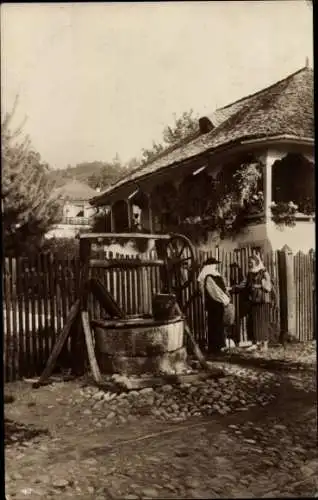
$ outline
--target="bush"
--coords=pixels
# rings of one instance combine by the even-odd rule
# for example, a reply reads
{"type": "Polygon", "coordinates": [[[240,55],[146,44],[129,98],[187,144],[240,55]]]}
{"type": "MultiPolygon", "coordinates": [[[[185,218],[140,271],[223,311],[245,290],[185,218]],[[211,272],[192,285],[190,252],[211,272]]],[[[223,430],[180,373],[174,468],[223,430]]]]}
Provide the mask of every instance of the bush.
{"type": "Polygon", "coordinates": [[[41,252],[50,253],[56,258],[63,259],[67,257],[72,259],[73,258],[77,258],[79,255],[79,239],[57,238],[52,238],[44,241],[39,249],[41,252]]]}

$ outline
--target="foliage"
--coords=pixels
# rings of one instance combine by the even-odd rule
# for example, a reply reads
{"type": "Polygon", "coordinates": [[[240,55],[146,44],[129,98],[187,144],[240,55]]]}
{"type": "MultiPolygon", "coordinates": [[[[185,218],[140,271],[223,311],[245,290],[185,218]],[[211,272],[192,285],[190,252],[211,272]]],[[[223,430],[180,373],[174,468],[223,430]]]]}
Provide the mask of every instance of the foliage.
{"type": "Polygon", "coordinates": [[[180,117],[174,116],[174,122],[172,126],[166,126],[163,130],[162,136],[163,138],[163,143],[159,143],[153,142],[151,148],[142,150],[142,154],[141,165],[145,164],[153,160],[169,147],[179,143],[186,138],[198,131],[198,118],[194,114],[192,108],[191,110],[183,113],[180,117]]]}
{"type": "Polygon", "coordinates": [[[50,172],[50,177],[55,183],[57,187],[63,186],[64,185],[71,180],[77,180],[86,184],[87,184],[94,189],[99,188],[102,190],[106,188],[137,167],[139,163],[136,158],[131,159],[129,162],[125,163],[122,162],[117,154],[116,157],[110,162],[95,161],[93,162],[82,162],[74,167],[68,166],[67,168],[63,169],[54,170],[50,172]]]}
{"type": "Polygon", "coordinates": [[[67,257],[71,259],[78,257],[79,253],[79,239],[75,238],[51,238],[49,239],[45,239],[41,246],[40,251],[50,253],[56,257],[62,259],[67,257]]]}
{"type": "Polygon", "coordinates": [[[289,202],[272,202],[271,207],[272,218],[275,223],[279,226],[285,225],[290,227],[295,226],[296,223],[295,216],[298,210],[298,206],[291,201],[289,202]]]}
{"type": "Polygon", "coordinates": [[[169,231],[181,231],[195,241],[206,239],[208,232],[217,231],[222,238],[239,233],[246,225],[246,215],[262,213],[264,209],[263,194],[260,188],[262,177],[261,165],[249,158],[244,158],[242,164],[234,162],[224,166],[214,179],[205,172],[198,174],[194,183],[192,175],[185,179],[178,189],[171,185],[158,186],[154,193],[152,202],[156,213],[161,213],[162,225],[169,231]]]}
{"type": "Polygon", "coordinates": [[[16,105],[12,111],[5,116],[2,125],[2,190],[3,232],[5,252],[8,254],[14,251],[17,254],[36,247],[43,238],[45,234],[61,217],[61,204],[59,199],[51,193],[53,186],[48,176],[49,168],[41,159],[40,155],[32,148],[29,139],[22,136],[21,127],[12,131],[11,127],[16,105]]]}
{"type": "Polygon", "coordinates": [[[198,119],[194,115],[192,108],[190,111],[185,111],[180,117],[174,116],[174,126],[166,126],[163,131],[163,139],[165,143],[169,145],[173,145],[181,141],[186,137],[194,133],[198,130],[198,119]]]}

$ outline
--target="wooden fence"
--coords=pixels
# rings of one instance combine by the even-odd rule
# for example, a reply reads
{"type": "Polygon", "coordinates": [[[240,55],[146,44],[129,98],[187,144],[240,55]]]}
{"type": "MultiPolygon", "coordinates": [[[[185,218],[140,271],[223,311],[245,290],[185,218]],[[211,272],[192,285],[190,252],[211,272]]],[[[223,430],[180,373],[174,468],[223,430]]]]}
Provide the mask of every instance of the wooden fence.
{"type": "MultiPolygon", "coordinates": [[[[79,280],[80,268],[79,259],[68,259],[58,260],[49,255],[38,255],[34,259],[6,258],[3,273],[3,320],[4,342],[4,380],[10,381],[29,376],[35,376],[42,371],[57,337],[63,326],[70,307],[74,303],[79,280]]],[[[299,253],[292,257],[293,267],[292,271],[293,287],[295,293],[294,308],[291,312],[280,296],[280,291],[286,289],[286,273],[280,263],[279,252],[264,255],[265,264],[271,275],[277,293],[279,309],[273,310],[272,323],[279,333],[281,321],[285,321],[285,315],[293,316],[295,334],[298,340],[307,341],[315,338],[315,295],[314,278],[315,254],[312,252],[306,255],[299,253]]],[[[159,267],[155,266],[149,268],[100,270],[95,268],[92,275],[100,278],[126,313],[133,316],[151,312],[152,295],[159,292],[161,288],[159,267]]],[[[221,271],[229,285],[237,283],[246,275],[248,258],[253,251],[250,247],[229,253],[220,252],[216,249],[211,252],[197,252],[196,259],[198,265],[209,256],[217,256],[221,262],[221,271]]],[[[200,345],[206,344],[205,314],[195,274],[189,285],[182,293],[182,302],[186,309],[189,322],[200,345]]],[[[243,341],[247,340],[245,319],[240,319],[239,302],[238,297],[233,297],[236,307],[237,319],[234,328],[238,337],[243,341]]],[[[91,307],[95,317],[101,316],[102,312],[90,296],[91,307]]],[[[70,341],[64,352],[64,364],[68,365],[70,354],[70,341]]],[[[106,258],[117,258],[122,256],[109,253],[106,258]]],[[[153,253],[149,258],[157,258],[153,253]]]]}

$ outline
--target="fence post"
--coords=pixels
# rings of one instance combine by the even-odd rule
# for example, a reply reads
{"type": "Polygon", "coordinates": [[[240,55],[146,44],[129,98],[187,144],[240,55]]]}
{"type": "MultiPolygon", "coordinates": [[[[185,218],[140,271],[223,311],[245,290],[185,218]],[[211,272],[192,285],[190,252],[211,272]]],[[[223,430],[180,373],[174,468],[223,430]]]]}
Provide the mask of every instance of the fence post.
{"type": "Polygon", "coordinates": [[[296,288],[294,278],[294,257],[291,249],[286,244],[279,252],[278,256],[279,272],[280,302],[280,316],[281,332],[283,336],[288,335],[294,338],[297,336],[296,321],[296,288]]]}

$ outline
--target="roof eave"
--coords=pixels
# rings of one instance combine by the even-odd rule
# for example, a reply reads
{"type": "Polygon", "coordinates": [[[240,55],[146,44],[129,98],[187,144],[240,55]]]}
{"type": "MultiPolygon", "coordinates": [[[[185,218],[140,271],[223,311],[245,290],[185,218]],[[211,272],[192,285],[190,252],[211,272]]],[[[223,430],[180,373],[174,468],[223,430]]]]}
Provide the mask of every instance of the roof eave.
{"type": "Polygon", "coordinates": [[[314,146],[314,139],[309,137],[303,137],[285,134],[281,135],[262,137],[258,137],[247,139],[241,139],[226,143],[214,148],[209,148],[202,152],[193,156],[191,156],[181,161],[162,167],[155,171],[144,174],[134,179],[130,179],[108,190],[89,200],[89,202],[93,207],[97,204],[102,204],[102,200],[106,201],[109,196],[114,194],[114,192],[130,184],[133,185],[151,176],[153,176],[167,168],[179,166],[196,158],[202,157],[207,154],[213,154],[225,150],[234,149],[240,146],[255,145],[277,144],[277,142],[282,143],[288,143],[304,145],[314,146]]]}

